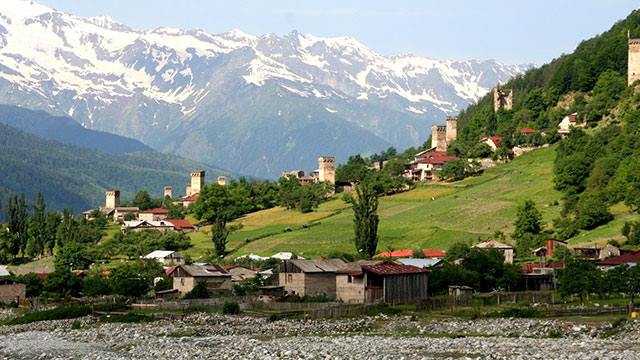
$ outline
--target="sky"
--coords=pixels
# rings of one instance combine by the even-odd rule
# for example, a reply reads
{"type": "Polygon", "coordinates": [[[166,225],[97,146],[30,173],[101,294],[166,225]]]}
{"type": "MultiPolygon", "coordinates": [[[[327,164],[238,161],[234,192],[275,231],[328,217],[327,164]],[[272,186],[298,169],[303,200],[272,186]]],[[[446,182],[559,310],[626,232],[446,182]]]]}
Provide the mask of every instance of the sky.
{"type": "Polygon", "coordinates": [[[377,52],[387,56],[410,54],[440,59],[492,59],[511,64],[533,63],[541,65],[564,53],[571,52],[581,41],[607,30],[616,21],[624,18],[635,8],[640,8],[638,0],[537,0],[533,1],[473,0],[315,0],[227,0],[35,0],[58,10],[82,16],[108,15],[117,21],[137,29],[150,29],[160,27],[173,27],[187,29],[198,28],[215,34],[237,29],[255,35],[270,33],[283,34],[294,30],[319,36],[351,36],[377,52]]]}

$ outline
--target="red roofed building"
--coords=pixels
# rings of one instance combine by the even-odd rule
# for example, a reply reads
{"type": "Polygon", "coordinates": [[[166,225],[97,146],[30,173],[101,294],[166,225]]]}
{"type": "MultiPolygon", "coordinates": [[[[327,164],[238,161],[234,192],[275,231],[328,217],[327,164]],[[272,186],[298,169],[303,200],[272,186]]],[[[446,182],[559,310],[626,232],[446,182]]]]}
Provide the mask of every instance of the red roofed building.
{"type": "Polygon", "coordinates": [[[165,221],[172,224],[174,226],[174,230],[176,231],[183,232],[189,232],[195,230],[195,226],[188,221],[189,220],[179,219],[166,219],[165,221]]]}
{"type": "Polygon", "coordinates": [[[415,303],[427,298],[428,273],[426,269],[387,261],[360,261],[347,264],[336,272],[336,298],[346,303],[375,303],[380,301],[391,304],[408,303],[415,303]]]}
{"type": "Polygon", "coordinates": [[[182,198],[182,203],[183,207],[187,208],[188,207],[192,204],[196,202],[198,200],[199,196],[198,194],[194,194],[192,195],[186,196],[182,198]]]}
{"type": "Polygon", "coordinates": [[[147,210],[141,212],[137,215],[139,220],[154,221],[165,220],[169,213],[169,210],[161,208],[157,208],[153,209],[147,210]]]}
{"type": "Polygon", "coordinates": [[[520,133],[523,135],[542,134],[542,132],[541,131],[525,127],[520,130],[520,133]]]}
{"type": "Polygon", "coordinates": [[[565,116],[562,120],[558,125],[558,133],[562,135],[566,135],[570,132],[572,127],[584,127],[585,123],[579,123],[577,117],[578,113],[572,113],[572,114],[565,116]]]}
{"type": "Polygon", "coordinates": [[[444,151],[439,151],[434,148],[415,154],[415,160],[405,166],[404,176],[417,181],[422,181],[437,180],[437,171],[442,170],[443,166],[446,162],[459,159],[455,156],[449,155],[444,151]]]}
{"type": "Polygon", "coordinates": [[[481,142],[489,146],[493,152],[497,151],[502,145],[503,139],[501,136],[492,136],[488,137],[485,137],[481,142]]]}
{"type": "MultiPolygon", "coordinates": [[[[412,249],[401,249],[399,250],[391,251],[387,252],[383,252],[374,256],[374,259],[391,258],[402,258],[413,257],[414,253],[412,249]]],[[[428,248],[423,250],[424,257],[429,258],[442,258],[445,256],[445,252],[437,249],[428,248]]]]}
{"type": "Polygon", "coordinates": [[[640,262],[640,251],[634,251],[618,256],[610,257],[597,263],[598,267],[605,268],[609,268],[622,265],[637,266],[640,262]]]}
{"type": "Polygon", "coordinates": [[[564,262],[530,262],[522,264],[521,267],[526,290],[538,291],[545,290],[555,290],[557,287],[557,276],[556,272],[565,268],[564,262]]]}

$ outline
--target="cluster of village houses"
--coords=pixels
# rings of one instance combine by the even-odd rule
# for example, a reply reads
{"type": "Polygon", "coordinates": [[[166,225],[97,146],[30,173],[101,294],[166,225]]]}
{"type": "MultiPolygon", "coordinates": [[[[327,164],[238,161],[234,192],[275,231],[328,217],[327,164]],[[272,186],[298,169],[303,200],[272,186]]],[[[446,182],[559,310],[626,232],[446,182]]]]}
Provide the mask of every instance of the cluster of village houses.
{"type": "MultiPolygon", "coordinates": [[[[447,116],[445,125],[432,125],[431,148],[415,154],[413,161],[406,165],[403,175],[415,181],[437,181],[439,173],[447,162],[459,159],[455,156],[447,153],[448,148],[457,136],[457,117],[447,116]]],[[[511,110],[513,102],[513,90],[506,91],[498,86],[493,90],[494,106],[494,112],[502,109],[511,110]]],[[[584,127],[584,123],[578,121],[577,113],[573,113],[564,117],[558,125],[558,133],[562,136],[566,136],[573,127],[584,127]]],[[[504,139],[500,136],[487,136],[480,141],[486,145],[495,153],[502,147],[504,139]]],[[[530,147],[514,146],[509,149],[515,158],[534,149],[530,147]]],[[[526,136],[537,134],[545,136],[545,132],[529,128],[521,128],[520,134],[526,136]]],[[[490,159],[482,159],[481,164],[483,168],[491,167],[495,163],[490,159]]]]}

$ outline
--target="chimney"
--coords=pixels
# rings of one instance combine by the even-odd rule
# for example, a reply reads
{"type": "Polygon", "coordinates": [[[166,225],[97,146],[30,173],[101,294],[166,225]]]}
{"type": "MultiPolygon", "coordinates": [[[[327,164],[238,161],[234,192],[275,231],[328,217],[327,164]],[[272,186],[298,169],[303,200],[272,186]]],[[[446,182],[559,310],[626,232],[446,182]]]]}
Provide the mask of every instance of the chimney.
{"type": "Polygon", "coordinates": [[[550,258],[553,257],[554,248],[555,240],[551,239],[548,239],[547,242],[547,248],[546,257],[550,258]]]}

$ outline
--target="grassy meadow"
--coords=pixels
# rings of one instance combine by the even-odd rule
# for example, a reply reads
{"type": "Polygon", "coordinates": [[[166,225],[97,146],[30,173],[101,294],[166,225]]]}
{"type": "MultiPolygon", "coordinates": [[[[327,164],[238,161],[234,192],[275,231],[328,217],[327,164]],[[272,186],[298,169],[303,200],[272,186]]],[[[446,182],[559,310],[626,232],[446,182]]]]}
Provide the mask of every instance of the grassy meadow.
{"type": "MultiPolygon", "coordinates": [[[[452,244],[459,241],[475,242],[492,238],[496,230],[511,234],[518,205],[525,199],[531,199],[536,202],[547,225],[551,226],[552,220],[559,215],[561,194],[553,189],[553,164],[555,148],[547,148],[528,153],[507,164],[495,166],[480,176],[449,184],[422,184],[412,191],[381,198],[379,209],[380,221],[378,250],[420,247],[432,247],[446,250],[452,244]]],[[[230,235],[229,247],[233,256],[253,253],[261,255],[269,255],[281,251],[291,251],[308,258],[326,256],[333,251],[354,253],[352,214],[349,206],[337,196],[322,204],[317,211],[305,214],[280,208],[276,208],[250,214],[233,223],[242,225],[241,229],[230,235]]],[[[632,218],[627,208],[617,204],[612,209],[617,218],[610,223],[590,231],[584,231],[569,242],[573,244],[603,243],[612,238],[620,239],[620,229],[624,221],[632,218]]],[[[199,232],[191,234],[194,247],[186,252],[196,259],[207,249],[211,248],[209,228],[205,227],[199,232]]]]}

